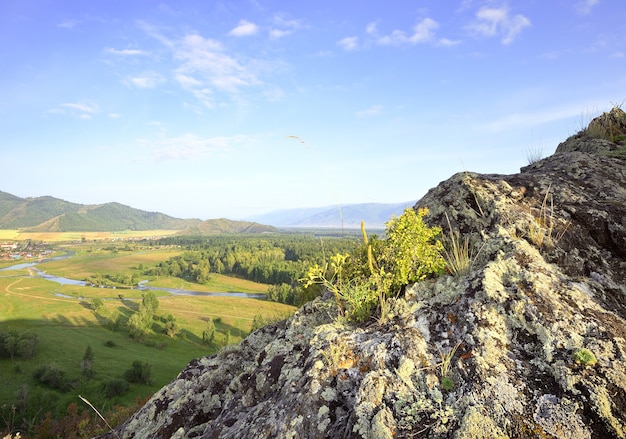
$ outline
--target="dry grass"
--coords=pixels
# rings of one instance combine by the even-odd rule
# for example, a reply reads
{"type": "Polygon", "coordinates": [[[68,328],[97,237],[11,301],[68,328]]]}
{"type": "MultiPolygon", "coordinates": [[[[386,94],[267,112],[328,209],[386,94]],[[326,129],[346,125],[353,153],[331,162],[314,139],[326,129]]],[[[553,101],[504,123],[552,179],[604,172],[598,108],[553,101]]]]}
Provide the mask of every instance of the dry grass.
{"type": "Polygon", "coordinates": [[[565,222],[561,227],[560,221],[556,217],[554,211],[554,206],[553,197],[551,191],[551,187],[549,187],[543,199],[541,207],[536,215],[531,211],[532,220],[528,228],[527,235],[529,240],[538,247],[542,249],[549,249],[554,247],[563,236],[569,226],[569,222],[565,222]]]}
{"type": "Polygon", "coordinates": [[[444,240],[444,244],[442,252],[448,271],[455,276],[463,276],[468,274],[480,253],[482,249],[482,245],[476,252],[473,245],[471,245],[468,237],[461,238],[459,231],[453,231],[451,225],[447,212],[446,217],[448,225],[448,235],[444,240]]]}
{"type": "Polygon", "coordinates": [[[0,240],[30,240],[50,242],[78,242],[82,240],[90,241],[139,239],[146,238],[152,238],[170,236],[178,232],[177,230],[163,230],[131,231],[99,232],[24,232],[18,229],[2,229],[0,232],[0,240]]]}

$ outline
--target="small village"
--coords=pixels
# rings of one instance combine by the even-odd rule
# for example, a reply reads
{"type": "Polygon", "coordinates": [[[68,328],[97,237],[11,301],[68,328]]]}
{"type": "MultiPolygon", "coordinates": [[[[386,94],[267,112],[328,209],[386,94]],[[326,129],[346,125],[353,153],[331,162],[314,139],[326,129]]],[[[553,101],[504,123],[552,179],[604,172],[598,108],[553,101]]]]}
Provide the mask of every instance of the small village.
{"type": "Polygon", "coordinates": [[[52,252],[48,243],[43,242],[25,241],[9,241],[0,243],[0,261],[14,260],[18,260],[41,259],[51,254],[52,252]]]}

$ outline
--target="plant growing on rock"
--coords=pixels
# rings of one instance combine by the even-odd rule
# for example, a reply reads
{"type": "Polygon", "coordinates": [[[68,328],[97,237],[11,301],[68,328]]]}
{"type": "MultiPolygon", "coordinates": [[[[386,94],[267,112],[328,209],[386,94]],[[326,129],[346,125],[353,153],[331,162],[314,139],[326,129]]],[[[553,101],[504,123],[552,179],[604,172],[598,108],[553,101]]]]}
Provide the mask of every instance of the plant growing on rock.
{"type": "Polygon", "coordinates": [[[437,238],[442,230],[437,227],[427,227],[422,218],[428,213],[427,209],[414,210],[407,208],[401,217],[393,218],[387,225],[386,240],[369,239],[362,223],[363,244],[352,254],[335,254],[323,267],[317,264],[310,267],[301,282],[307,287],[317,284],[321,285],[333,294],[342,315],[346,316],[349,321],[360,323],[371,317],[378,306],[381,310],[383,319],[387,307],[386,298],[390,295],[400,293],[405,285],[423,280],[430,276],[440,275],[444,272],[445,262],[441,254],[442,244],[437,238]]]}
{"type": "Polygon", "coordinates": [[[574,352],[573,357],[574,361],[578,364],[582,366],[593,366],[597,363],[597,359],[593,353],[590,350],[582,348],[574,352]]]}
{"type": "Polygon", "coordinates": [[[482,245],[476,252],[473,246],[470,246],[470,241],[468,236],[461,238],[459,231],[453,231],[447,212],[446,217],[449,229],[448,236],[444,238],[444,244],[442,250],[442,254],[444,258],[447,270],[454,276],[463,276],[468,274],[476,260],[482,249],[482,245]]]}

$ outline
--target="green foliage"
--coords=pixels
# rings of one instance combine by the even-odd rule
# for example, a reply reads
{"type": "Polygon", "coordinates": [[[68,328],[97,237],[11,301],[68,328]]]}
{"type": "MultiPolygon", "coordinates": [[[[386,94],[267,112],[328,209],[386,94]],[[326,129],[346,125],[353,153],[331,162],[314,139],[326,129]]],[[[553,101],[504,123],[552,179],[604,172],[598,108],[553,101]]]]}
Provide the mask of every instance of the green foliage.
{"type": "Polygon", "coordinates": [[[131,368],[126,370],[124,373],[125,380],[132,383],[147,384],[151,384],[151,366],[149,363],[140,361],[141,360],[135,360],[132,364],[131,368]]]}
{"type": "Polygon", "coordinates": [[[0,332],[0,358],[9,358],[13,361],[17,358],[25,359],[26,360],[31,359],[36,355],[39,344],[39,339],[36,333],[26,332],[21,333],[16,331],[10,331],[8,332],[0,332]]]}
{"type": "Polygon", "coordinates": [[[350,321],[358,323],[368,320],[379,306],[381,312],[381,317],[385,318],[386,300],[388,296],[399,293],[406,284],[423,280],[429,276],[435,276],[444,272],[445,263],[441,255],[442,244],[436,239],[442,231],[436,227],[430,228],[422,221],[427,212],[426,208],[417,212],[408,208],[400,217],[392,219],[387,225],[386,240],[369,239],[362,223],[363,244],[351,255],[338,253],[330,257],[330,262],[323,265],[315,264],[311,265],[302,281],[306,288],[315,285],[320,285],[333,294],[341,312],[350,321]]]}
{"type": "Polygon", "coordinates": [[[436,239],[442,231],[439,227],[427,227],[422,218],[428,214],[428,209],[421,209],[417,212],[412,209],[406,209],[402,215],[393,219],[388,223],[386,233],[387,239],[381,257],[381,261],[386,271],[392,274],[392,288],[397,289],[405,285],[423,280],[432,275],[441,275],[444,271],[445,263],[440,253],[443,244],[436,239]]]}
{"type": "Polygon", "coordinates": [[[163,332],[170,338],[177,334],[179,330],[178,323],[177,325],[176,320],[172,314],[168,314],[167,318],[165,319],[163,332]]]}
{"type": "Polygon", "coordinates": [[[584,366],[593,366],[597,363],[597,359],[593,353],[589,350],[584,348],[574,352],[573,357],[574,361],[578,364],[584,366]]]}
{"type": "Polygon", "coordinates": [[[90,345],[87,346],[87,347],[81,363],[81,370],[82,374],[85,378],[89,379],[93,378],[95,374],[93,370],[93,361],[94,355],[90,345]]]}
{"type": "Polygon", "coordinates": [[[315,263],[323,264],[325,252],[334,253],[350,251],[357,246],[354,238],[328,236],[322,241],[313,235],[295,234],[275,234],[267,235],[212,236],[208,238],[186,237],[170,237],[159,241],[161,245],[174,244],[183,246],[186,250],[182,255],[176,256],[144,270],[145,275],[168,275],[199,283],[203,283],[210,279],[211,272],[232,275],[253,281],[272,285],[268,293],[268,300],[295,305],[301,305],[316,297],[320,292],[318,288],[304,289],[296,282],[305,275],[307,267],[315,263]]]}
{"type": "Polygon", "coordinates": [[[159,302],[155,292],[153,291],[147,291],[142,294],[142,302],[140,308],[140,310],[144,311],[151,316],[155,315],[159,307],[159,302]]]}
{"type": "Polygon", "coordinates": [[[129,389],[129,385],[128,381],[117,378],[116,378],[103,382],[101,386],[102,392],[108,400],[109,399],[118,396],[123,396],[129,389]]]}
{"type": "Polygon", "coordinates": [[[99,298],[96,297],[91,300],[91,307],[93,310],[93,311],[97,313],[98,312],[103,308],[104,304],[103,300],[99,298]]]}
{"type": "Polygon", "coordinates": [[[205,329],[202,334],[202,337],[203,343],[209,346],[213,344],[215,340],[216,333],[216,329],[215,324],[210,318],[207,322],[207,325],[205,329]]]}
{"type": "Polygon", "coordinates": [[[35,370],[33,377],[37,382],[50,388],[63,392],[68,392],[72,387],[72,383],[66,376],[65,372],[52,365],[44,365],[35,370]]]}
{"type": "Polygon", "coordinates": [[[459,231],[453,231],[448,216],[446,215],[449,230],[448,235],[444,238],[442,252],[447,270],[454,276],[463,276],[469,273],[479,254],[483,247],[480,247],[476,252],[474,247],[470,245],[469,237],[461,238],[459,231]]]}

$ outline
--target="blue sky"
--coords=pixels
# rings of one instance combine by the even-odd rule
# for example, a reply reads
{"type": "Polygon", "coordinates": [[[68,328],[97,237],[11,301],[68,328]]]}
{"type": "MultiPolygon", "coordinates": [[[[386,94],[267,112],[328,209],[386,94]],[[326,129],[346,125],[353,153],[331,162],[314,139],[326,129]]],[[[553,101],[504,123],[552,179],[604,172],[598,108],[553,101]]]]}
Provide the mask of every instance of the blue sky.
{"type": "Polygon", "coordinates": [[[415,200],[458,171],[511,174],[526,164],[527,151],[541,150],[547,155],[596,115],[626,100],[626,8],[621,0],[420,1],[338,0],[297,1],[119,0],[24,0],[0,2],[0,157],[3,191],[22,197],[49,195],[76,203],[95,204],[113,201],[182,218],[241,218],[278,209],[372,202],[391,203],[415,200]]]}

